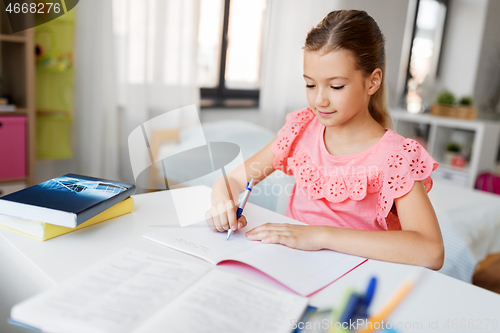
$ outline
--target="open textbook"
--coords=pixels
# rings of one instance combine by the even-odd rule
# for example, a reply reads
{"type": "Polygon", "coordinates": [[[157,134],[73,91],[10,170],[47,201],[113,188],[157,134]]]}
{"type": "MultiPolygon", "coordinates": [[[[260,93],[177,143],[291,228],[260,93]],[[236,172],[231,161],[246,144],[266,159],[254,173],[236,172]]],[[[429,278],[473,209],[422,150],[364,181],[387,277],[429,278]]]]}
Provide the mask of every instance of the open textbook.
{"type": "Polygon", "coordinates": [[[143,237],[158,243],[203,259],[215,265],[224,261],[238,261],[256,268],[301,295],[310,295],[323,288],[347,273],[368,259],[328,250],[316,251],[302,251],[275,244],[263,244],[257,241],[250,241],[245,236],[245,232],[259,225],[269,222],[275,222],[297,224],[305,224],[249,203],[245,207],[244,214],[247,218],[248,224],[244,229],[238,230],[226,242],[226,233],[213,232],[204,221],[205,212],[210,208],[210,198],[211,188],[198,186],[177,190],[180,198],[194,198],[189,206],[176,205],[181,227],[172,226],[145,233],[143,237]],[[190,225],[181,219],[189,217],[189,223],[201,221],[190,225]],[[190,209],[184,213],[183,209],[190,209]]]}
{"type": "Polygon", "coordinates": [[[307,299],[293,294],[271,288],[240,276],[194,263],[165,258],[126,248],[87,269],[75,277],[65,282],[14,306],[11,312],[11,322],[18,325],[26,326],[46,332],[57,333],[147,333],[170,332],[196,333],[203,332],[273,332],[289,332],[291,322],[300,318],[307,304],[307,299]]]}

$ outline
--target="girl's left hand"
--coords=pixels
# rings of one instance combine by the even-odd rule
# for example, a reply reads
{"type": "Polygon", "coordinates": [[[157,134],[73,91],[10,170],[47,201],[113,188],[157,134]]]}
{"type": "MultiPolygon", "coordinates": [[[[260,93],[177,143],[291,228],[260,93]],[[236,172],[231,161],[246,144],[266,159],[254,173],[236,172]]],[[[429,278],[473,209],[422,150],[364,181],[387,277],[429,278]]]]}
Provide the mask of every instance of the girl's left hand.
{"type": "Polygon", "coordinates": [[[248,239],[254,241],[260,240],[262,243],[269,244],[281,244],[296,249],[312,251],[320,250],[324,248],[321,244],[321,226],[298,225],[275,223],[267,223],[246,232],[245,234],[248,239]]]}

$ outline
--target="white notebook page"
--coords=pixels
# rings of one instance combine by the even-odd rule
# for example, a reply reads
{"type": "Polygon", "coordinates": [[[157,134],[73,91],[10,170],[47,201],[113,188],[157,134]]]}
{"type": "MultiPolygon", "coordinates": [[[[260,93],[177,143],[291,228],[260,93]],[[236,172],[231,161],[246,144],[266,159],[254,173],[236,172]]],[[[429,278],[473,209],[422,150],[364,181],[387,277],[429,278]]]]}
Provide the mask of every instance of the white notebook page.
{"type": "Polygon", "coordinates": [[[49,332],[60,333],[76,332],[115,333],[129,332],[173,299],[207,272],[210,268],[203,265],[167,259],[131,249],[124,249],[109,257],[62,284],[38,295],[13,307],[11,315],[12,319],[49,332]]]}
{"type": "Polygon", "coordinates": [[[134,333],[156,333],[160,332],[207,333],[252,333],[256,332],[283,333],[291,331],[291,323],[300,318],[307,304],[307,299],[293,294],[271,288],[230,273],[214,269],[167,307],[158,312],[154,317],[135,331],[134,333]]]}
{"type": "Polygon", "coordinates": [[[314,251],[306,251],[289,248],[285,246],[277,244],[263,244],[246,251],[238,254],[231,257],[231,259],[242,262],[254,267],[267,274],[301,295],[307,296],[317,291],[331,283],[357,266],[367,259],[328,250],[314,251]]]}
{"type": "Polygon", "coordinates": [[[185,227],[172,227],[159,229],[144,234],[143,237],[150,240],[186,253],[196,256],[214,264],[226,259],[231,256],[251,248],[260,244],[260,242],[253,242],[248,240],[245,236],[245,231],[249,230],[259,225],[251,219],[246,227],[233,233],[229,240],[226,240],[227,232],[214,232],[208,227],[206,221],[185,227]]]}
{"type": "MultiPolygon", "coordinates": [[[[351,270],[367,259],[328,250],[316,251],[305,251],[292,249],[282,245],[268,244],[263,244],[259,241],[250,241],[245,236],[245,231],[279,218],[280,222],[305,225],[306,224],[269,211],[254,205],[248,204],[244,211],[248,223],[246,227],[233,233],[230,239],[226,241],[227,233],[214,232],[203,222],[184,227],[172,227],[145,233],[143,237],[158,243],[201,258],[213,264],[226,260],[235,260],[243,262],[256,268],[277,280],[301,295],[309,295],[326,286],[351,270]]],[[[204,217],[205,204],[199,206],[191,205],[192,214],[204,217]]],[[[209,192],[204,189],[191,188],[192,191],[203,190],[204,196],[196,196],[202,201],[209,200],[209,192]]]]}

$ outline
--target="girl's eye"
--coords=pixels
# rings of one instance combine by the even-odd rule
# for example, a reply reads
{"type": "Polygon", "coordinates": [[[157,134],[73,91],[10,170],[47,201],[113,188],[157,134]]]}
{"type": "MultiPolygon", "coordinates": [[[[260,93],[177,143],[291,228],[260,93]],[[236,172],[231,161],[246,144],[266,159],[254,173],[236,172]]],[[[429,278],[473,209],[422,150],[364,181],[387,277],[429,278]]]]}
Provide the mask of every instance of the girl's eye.
{"type": "Polygon", "coordinates": [[[336,90],[340,90],[340,89],[344,88],[343,84],[342,86],[332,86],[332,88],[336,90]]]}
{"type": "Polygon", "coordinates": [[[314,85],[306,85],[306,88],[313,88],[316,86],[314,85]]]}

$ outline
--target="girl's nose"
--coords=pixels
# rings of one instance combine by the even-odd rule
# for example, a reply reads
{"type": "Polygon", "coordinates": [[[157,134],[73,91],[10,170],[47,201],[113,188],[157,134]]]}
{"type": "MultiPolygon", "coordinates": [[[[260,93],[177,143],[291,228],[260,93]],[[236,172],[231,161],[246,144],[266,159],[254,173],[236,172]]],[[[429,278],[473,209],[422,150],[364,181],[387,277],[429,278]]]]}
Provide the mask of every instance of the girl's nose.
{"type": "Polygon", "coordinates": [[[326,93],[324,90],[320,89],[320,91],[318,91],[316,98],[316,105],[319,107],[326,107],[329,105],[329,101],[327,97],[326,93]]]}

